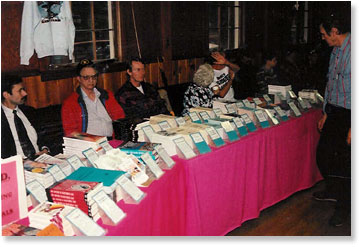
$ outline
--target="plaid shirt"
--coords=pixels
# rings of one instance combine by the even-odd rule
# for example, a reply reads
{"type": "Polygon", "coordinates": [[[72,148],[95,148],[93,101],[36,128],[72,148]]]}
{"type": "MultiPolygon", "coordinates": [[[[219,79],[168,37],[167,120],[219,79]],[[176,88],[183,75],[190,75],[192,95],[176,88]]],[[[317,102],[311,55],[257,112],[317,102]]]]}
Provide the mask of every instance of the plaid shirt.
{"type": "Polygon", "coordinates": [[[116,99],[125,111],[126,117],[131,118],[147,118],[154,115],[161,114],[170,114],[166,107],[165,101],[161,99],[156,89],[151,85],[149,83],[141,82],[142,87],[144,91],[144,95],[135,87],[134,87],[130,81],[127,81],[119,90],[115,95],[116,99]]]}
{"type": "Polygon", "coordinates": [[[327,103],[337,106],[343,107],[347,109],[351,109],[351,34],[349,33],[345,39],[341,47],[334,47],[331,54],[329,65],[329,70],[327,76],[328,80],[325,92],[325,99],[324,110],[327,103]]]}

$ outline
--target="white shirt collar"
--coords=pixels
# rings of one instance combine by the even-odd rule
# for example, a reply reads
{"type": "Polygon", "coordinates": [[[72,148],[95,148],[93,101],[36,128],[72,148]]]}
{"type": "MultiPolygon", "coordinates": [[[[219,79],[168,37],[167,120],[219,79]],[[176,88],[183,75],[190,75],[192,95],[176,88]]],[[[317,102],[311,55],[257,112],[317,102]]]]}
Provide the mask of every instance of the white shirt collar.
{"type": "MultiPolygon", "coordinates": [[[[94,90],[93,88],[96,98],[99,98],[101,94],[95,87],[94,90]]],[[[82,93],[83,98],[88,98],[87,94],[85,92],[82,88],[80,88],[82,93]]]]}
{"type": "MultiPolygon", "coordinates": [[[[12,116],[13,114],[13,110],[9,108],[3,104],[1,104],[2,108],[3,109],[6,116],[12,116]]],[[[19,111],[19,109],[17,105],[14,110],[19,111]]]]}

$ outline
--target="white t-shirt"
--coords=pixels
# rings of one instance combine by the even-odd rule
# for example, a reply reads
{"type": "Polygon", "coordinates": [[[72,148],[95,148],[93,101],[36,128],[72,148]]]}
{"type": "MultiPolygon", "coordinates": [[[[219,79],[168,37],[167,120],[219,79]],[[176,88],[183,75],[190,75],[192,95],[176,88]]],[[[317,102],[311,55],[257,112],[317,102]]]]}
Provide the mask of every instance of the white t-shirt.
{"type": "MultiPolygon", "coordinates": [[[[218,85],[220,88],[221,89],[229,82],[230,78],[229,70],[228,66],[225,66],[224,68],[220,70],[215,70],[214,68],[214,80],[210,85],[209,87],[211,88],[216,85],[218,85]]],[[[219,98],[220,101],[235,101],[234,95],[234,91],[232,86],[231,86],[227,93],[223,98],[219,98]]]]}

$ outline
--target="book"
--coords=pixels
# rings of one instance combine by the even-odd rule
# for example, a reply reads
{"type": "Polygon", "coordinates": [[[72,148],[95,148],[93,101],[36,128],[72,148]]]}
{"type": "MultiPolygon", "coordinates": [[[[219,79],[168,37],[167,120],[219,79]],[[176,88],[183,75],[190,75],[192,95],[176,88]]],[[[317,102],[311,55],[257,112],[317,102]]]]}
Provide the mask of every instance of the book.
{"type": "Polygon", "coordinates": [[[159,143],[141,142],[135,142],[129,141],[123,143],[118,147],[119,149],[127,154],[132,154],[136,156],[136,157],[140,157],[142,155],[146,153],[149,153],[154,160],[156,160],[157,154],[156,150],[153,148],[159,143]]]}
{"type": "Polygon", "coordinates": [[[53,193],[63,194],[65,191],[67,195],[70,195],[76,198],[79,198],[86,199],[91,197],[96,193],[102,188],[102,183],[96,182],[81,181],[68,179],[66,179],[59,182],[58,182],[46,190],[53,193]]]}
{"type": "Polygon", "coordinates": [[[65,236],[71,236],[75,235],[75,234],[70,222],[64,217],[74,209],[74,207],[66,206],[67,205],[58,204],[46,201],[41,203],[31,210],[28,215],[30,224],[28,225],[31,227],[42,229],[46,228],[49,224],[54,224],[63,232],[65,236]]]}
{"type": "Polygon", "coordinates": [[[112,193],[116,188],[117,187],[116,180],[121,176],[127,172],[116,170],[109,170],[90,167],[81,167],[75,171],[65,179],[84,181],[93,182],[102,182],[104,191],[108,194],[112,193]]]}
{"type": "Polygon", "coordinates": [[[40,230],[41,229],[39,229],[16,223],[12,223],[2,227],[2,236],[36,236],[40,230]]]}
{"type": "Polygon", "coordinates": [[[47,188],[54,184],[56,181],[49,171],[49,169],[54,165],[52,164],[48,164],[29,160],[25,160],[24,163],[24,171],[26,184],[34,180],[38,180],[41,185],[46,188],[47,188]]]}
{"type": "Polygon", "coordinates": [[[80,132],[75,132],[70,135],[65,137],[63,137],[64,142],[67,143],[87,143],[91,144],[96,143],[98,144],[104,141],[107,141],[107,137],[103,136],[98,136],[86,133],[80,132]]]}

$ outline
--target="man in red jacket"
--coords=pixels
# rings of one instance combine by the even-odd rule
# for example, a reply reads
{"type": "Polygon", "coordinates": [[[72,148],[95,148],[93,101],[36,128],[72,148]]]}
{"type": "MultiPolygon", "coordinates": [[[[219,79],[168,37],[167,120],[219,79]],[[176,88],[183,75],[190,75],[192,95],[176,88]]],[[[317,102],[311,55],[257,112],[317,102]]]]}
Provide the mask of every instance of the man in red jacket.
{"type": "Polygon", "coordinates": [[[82,59],[77,66],[77,79],[80,85],[73,94],[69,96],[63,103],[62,110],[61,109],[63,127],[65,136],[67,136],[74,132],[82,132],[102,136],[106,136],[111,139],[113,135],[113,130],[112,121],[126,117],[122,107],[116,101],[112,92],[96,87],[98,76],[98,72],[92,61],[87,59],[82,59]]]}

